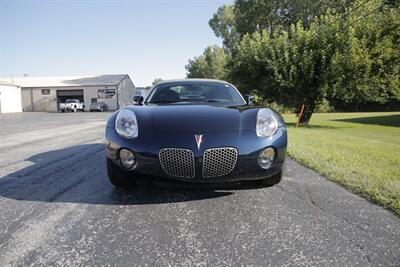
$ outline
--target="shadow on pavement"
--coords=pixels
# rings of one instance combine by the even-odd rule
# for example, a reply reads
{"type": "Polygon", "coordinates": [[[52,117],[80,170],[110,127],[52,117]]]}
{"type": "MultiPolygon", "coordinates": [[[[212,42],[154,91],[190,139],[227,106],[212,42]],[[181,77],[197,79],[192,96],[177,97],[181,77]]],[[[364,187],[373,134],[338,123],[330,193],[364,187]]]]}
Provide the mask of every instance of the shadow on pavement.
{"type": "Polygon", "coordinates": [[[109,205],[135,205],[169,203],[192,201],[224,197],[234,194],[232,190],[258,188],[252,183],[238,183],[223,185],[195,185],[178,183],[166,181],[153,183],[149,181],[142,182],[135,188],[116,188],[109,183],[106,170],[104,145],[97,143],[68,147],[63,149],[45,152],[31,156],[25,160],[33,164],[0,178],[0,196],[16,200],[29,201],[96,204],[109,205]]]}

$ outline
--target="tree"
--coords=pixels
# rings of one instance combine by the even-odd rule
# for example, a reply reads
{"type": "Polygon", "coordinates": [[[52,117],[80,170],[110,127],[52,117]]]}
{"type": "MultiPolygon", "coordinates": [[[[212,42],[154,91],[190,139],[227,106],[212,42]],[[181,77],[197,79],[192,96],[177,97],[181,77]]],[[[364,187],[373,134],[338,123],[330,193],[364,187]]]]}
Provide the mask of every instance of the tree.
{"type": "Polygon", "coordinates": [[[160,82],[163,81],[161,78],[155,78],[152,83],[153,87],[154,86],[160,82]]]}
{"type": "Polygon", "coordinates": [[[238,45],[237,53],[232,61],[233,65],[231,77],[237,80],[239,84],[251,86],[268,99],[298,107],[305,105],[304,113],[301,122],[308,123],[315,108],[323,99],[327,98],[349,103],[363,103],[368,102],[385,103],[392,99],[399,100],[400,90],[400,33],[398,29],[400,22],[399,12],[388,6],[382,6],[382,0],[371,0],[361,8],[348,9],[348,16],[344,18],[339,15],[328,15],[316,17],[307,28],[300,22],[291,26],[288,31],[283,30],[272,33],[266,30],[245,35],[238,45]],[[394,24],[389,21],[399,22],[394,24]]]}
{"type": "Polygon", "coordinates": [[[228,52],[232,52],[234,50],[239,39],[239,35],[236,31],[236,28],[234,24],[235,15],[234,14],[234,5],[224,5],[218,9],[217,13],[215,13],[209,22],[209,26],[211,27],[214,32],[216,36],[222,38],[224,47],[228,52]]]}
{"type": "Polygon", "coordinates": [[[226,75],[226,67],[228,56],[223,49],[215,45],[207,47],[204,51],[203,54],[199,56],[189,60],[189,63],[185,67],[187,71],[187,78],[200,78],[221,79],[225,79],[226,75]]]}
{"type": "Polygon", "coordinates": [[[236,0],[234,6],[222,6],[209,22],[215,34],[223,39],[224,49],[209,46],[200,57],[193,58],[186,67],[189,77],[223,78],[233,82],[244,92],[254,92],[268,101],[273,101],[286,106],[299,108],[304,103],[305,111],[301,122],[308,123],[315,108],[322,101],[328,100],[334,103],[354,104],[400,102],[400,23],[399,0],[322,0],[318,1],[278,0],[274,1],[260,0],[236,0]]]}
{"type": "Polygon", "coordinates": [[[263,0],[235,0],[234,11],[235,15],[234,22],[238,32],[242,37],[247,33],[252,33],[257,31],[266,30],[271,34],[274,32],[282,30],[288,31],[293,23],[295,26],[300,20],[304,27],[308,29],[314,19],[322,15],[329,14],[335,14],[342,13],[357,0],[321,0],[317,1],[313,0],[277,0],[273,1],[263,0]]]}
{"type": "Polygon", "coordinates": [[[304,114],[301,122],[306,123],[310,120],[312,114],[318,104],[326,95],[326,91],[329,80],[330,61],[334,54],[333,37],[335,32],[329,31],[319,31],[317,23],[312,23],[308,31],[300,22],[291,27],[289,31],[274,33],[271,37],[270,33],[264,30],[260,33],[256,32],[250,35],[245,35],[238,47],[238,51],[235,61],[235,68],[236,72],[240,72],[250,67],[256,69],[259,76],[251,78],[260,83],[257,90],[261,95],[283,104],[299,107],[303,104],[305,105],[304,114]]]}
{"type": "MultiPolygon", "coordinates": [[[[296,23],[302,21],[304,27],[308,28],[312,21],[319,16],[326,14],[335,14],[344,13],[356,0],[321,0],[317,1],[313,0],[277,0],[273,1],[267,0],[236,0],[234,5],[225,5],[219,8],[209,22],[210,27],[212,28],[216,36],[222,38],[225,49],[230,53],[234,53],[237,44],[245,34],[265,30],[271,33],[283,30],[288,31],[291,25],[296,23]]],[[[388,1],[399,1],[397,0],[385,0],[388,1]]]]}
{"type": "Polygon", "coordinates": [[[361,9],[349,16],[347,20],[343,23],[344,30],[338,31],[336,38],[341,41],[337,42],[346,46],[338,48],[332,63],[332,73],[336,78],[331,87],[331,91],[328,96],[332,101],[337,102],[357,104],[362,103],[376,103],[383,104],[389,101],[400,101],[400,13],[397,7],[393,7],[393,2],[376,0],[370,2],[361,9]]]}

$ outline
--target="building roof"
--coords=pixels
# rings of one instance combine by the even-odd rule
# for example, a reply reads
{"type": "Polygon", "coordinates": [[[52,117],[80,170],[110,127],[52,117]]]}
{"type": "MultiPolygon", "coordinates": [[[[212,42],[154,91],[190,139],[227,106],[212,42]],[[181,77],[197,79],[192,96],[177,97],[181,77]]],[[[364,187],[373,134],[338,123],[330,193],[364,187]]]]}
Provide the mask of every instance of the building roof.
{"type": "Polygon", "coordinates": [[[22,87],[30,87],[28,88],[37,87],[65,87],[88,86],[105,86],[118,85],[124,78],[128,76],[127,74],[117,74],[115,75],[108,75],[86,76],[76,76],[54,77],[24,77],[4,78],[0,78],[0,80],[5,81],[13,82],[20,85],[22,87]]]}
{"type": "Polygon", "coordinates": [[[0,80],[0,85],[10,86],[15,87],[20,87],[20,86],[13,83],[11,83],[3,81],[0,80]]]}

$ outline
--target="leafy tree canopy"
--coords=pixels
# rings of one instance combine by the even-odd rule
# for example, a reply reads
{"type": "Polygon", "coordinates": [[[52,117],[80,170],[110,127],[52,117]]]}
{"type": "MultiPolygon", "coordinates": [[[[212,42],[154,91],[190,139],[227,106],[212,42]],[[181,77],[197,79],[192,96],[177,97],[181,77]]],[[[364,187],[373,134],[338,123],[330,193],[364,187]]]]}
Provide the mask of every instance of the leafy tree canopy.
{"type": "Polygon", "coordinates": [[[164,81],[160,78],[155,78],[152,83],[153,86],[157,84],[162,81],[164,81]]]}
{"type": "Polygon", "coordinates": [[[221,79],[225,79],[227,71],[226,65],[227,63],[228,57],[225,51],[221,48],[215,45],[207,47],[204,51],[203,54],[193,59],[189,60],[189,62],[185,67],[187,71],[187,78],[200,78],[221,79]]]}
{"type": "Polygon", "coordinates": [[[320,102],[328,100],[334,103],[386,103],[400,100],[400,21],[399,0],[302,0],[236,0],[233,6],[222,6],[212,18],[209,23],[215,34],[223,40],[224,49],[214,46],[208,47],[202,55],[191,60],[186,67],[189,77],[197,77],[225,79],[235,83],[243,91],[256,93],[268,101],[298,108],[305,103],[305,115],[302,122],[307,123],[316,107],[320,102]]]}

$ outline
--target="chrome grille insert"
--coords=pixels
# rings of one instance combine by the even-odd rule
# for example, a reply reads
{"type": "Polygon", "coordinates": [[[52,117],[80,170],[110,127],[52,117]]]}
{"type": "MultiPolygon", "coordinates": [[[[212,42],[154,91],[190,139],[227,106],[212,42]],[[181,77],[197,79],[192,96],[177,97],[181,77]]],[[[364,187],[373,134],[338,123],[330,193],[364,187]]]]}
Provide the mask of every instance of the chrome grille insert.
{"type": "Polygon", "coordinates": [[[195,170],[194,155],[192,151],[188,149],[170,148],[165,148],[160,150],[159,157],[160,163],[163,169],[168,175],[183,178],[193,178],[195,175],[195,170]]]}
{"type": "Polygon", "coordinates": [[[203,156],[203,177],[206,178],[216,177],[223,176],[229,174],[233,170],[235,166],[237,161],[238,153],[236,148],[227,147],[225,148],[215,148],[206,150],[203,156]]]}

